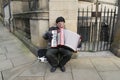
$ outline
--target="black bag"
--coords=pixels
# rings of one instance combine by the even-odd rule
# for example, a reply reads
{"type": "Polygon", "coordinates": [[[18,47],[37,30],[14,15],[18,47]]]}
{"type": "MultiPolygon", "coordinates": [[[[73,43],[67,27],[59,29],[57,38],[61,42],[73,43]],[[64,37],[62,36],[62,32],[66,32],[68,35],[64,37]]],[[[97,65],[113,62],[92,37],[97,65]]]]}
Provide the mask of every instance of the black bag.
{"type": "Polygon", "coordinates": [[[45,56],[46,58],[46,55],[47,49],[39,49],[38,52],[38,57],[41,57],[45,56]]]}

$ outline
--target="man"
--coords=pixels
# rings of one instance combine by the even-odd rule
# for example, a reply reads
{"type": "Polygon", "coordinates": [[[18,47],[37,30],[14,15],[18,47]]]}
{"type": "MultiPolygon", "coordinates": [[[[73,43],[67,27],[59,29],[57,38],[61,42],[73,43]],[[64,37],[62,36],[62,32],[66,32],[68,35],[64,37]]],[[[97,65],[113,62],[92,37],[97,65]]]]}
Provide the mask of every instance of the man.
{"type": "Polygon", "coordinates": [[[48,48],[46,54],[47,59],[51,66],[52,66],[50,70],[51,72],[55,72],[57,68],[58,66],[62,72],[65,72],[66,71],[65,66],[65,65],[71,58],[72,54],[72,50],[69,48],[65,46],[64,45],[55,47],[51,47],[52,34],[52,30],[57,30],[59,32],[61,28],[65,28],[65,19],[62,17],[58,17],[56,20],[56,26],[54,27],[50,27],[48,31],[48,33],[47,31],[43,37],[44,39],[48,40],[49,44],[48,42],[48,48]]]}

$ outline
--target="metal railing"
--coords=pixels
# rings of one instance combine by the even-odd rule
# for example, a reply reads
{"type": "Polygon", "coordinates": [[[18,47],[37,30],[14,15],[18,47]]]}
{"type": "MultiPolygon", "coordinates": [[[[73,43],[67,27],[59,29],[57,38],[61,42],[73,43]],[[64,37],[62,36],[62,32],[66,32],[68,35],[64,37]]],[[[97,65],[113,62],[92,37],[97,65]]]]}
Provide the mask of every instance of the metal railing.
{"type": "Polygon", "coordinates": [[[110,47],[113,40],[114,32],[115,25],[117,16],[116,11],[116,7],[113,11],[113,9],[109,10],[111,9],[106,9],[106,8],[105,6],[103,10],[101,7],[101,10],[97,12],[97,13],[96,15],[96,11],[93,11],[92,7],[91,10],[88,10],[88,7],[86,11],[84,9],[80,10],[79,8],[78,13],[78,24],[77,33],[81,35],[82,37],[82,46],[81,51],[98,51],[109,50],[110,47]],[[97,16],[97,19],[96,17],[97,16]]]}

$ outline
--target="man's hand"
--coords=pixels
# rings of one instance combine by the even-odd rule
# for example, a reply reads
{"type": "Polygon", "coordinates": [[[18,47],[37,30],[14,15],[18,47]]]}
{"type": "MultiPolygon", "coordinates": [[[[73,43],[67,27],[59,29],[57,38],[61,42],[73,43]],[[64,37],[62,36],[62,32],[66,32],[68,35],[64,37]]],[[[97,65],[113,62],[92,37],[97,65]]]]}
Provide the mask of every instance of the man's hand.
{"type": "Polygon", "coordinates": [[[52,38],[52,34],[53,36],[52,31],[47,31],[43,36],[44,39],[49,40],[47,39],[51,40],[52,38]]]}

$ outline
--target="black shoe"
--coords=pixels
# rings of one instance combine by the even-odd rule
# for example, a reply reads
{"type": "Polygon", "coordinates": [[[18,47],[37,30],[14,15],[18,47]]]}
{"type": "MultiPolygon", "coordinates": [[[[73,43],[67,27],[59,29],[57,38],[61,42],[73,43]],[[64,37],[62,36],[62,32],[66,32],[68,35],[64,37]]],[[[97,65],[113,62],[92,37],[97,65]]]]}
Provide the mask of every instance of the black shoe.
{"type": "Polygon", "coordinates": [[[63,72],[67,71],[66,70],[64,66],[63,66],[59,68],[61,69],[60,70],[63,72]]]}
{"type": "Polygon", "coordinates": [[[51,72],[55,72],[57,68],[58,67],[53,67],[50,69],[51,72]]]}

